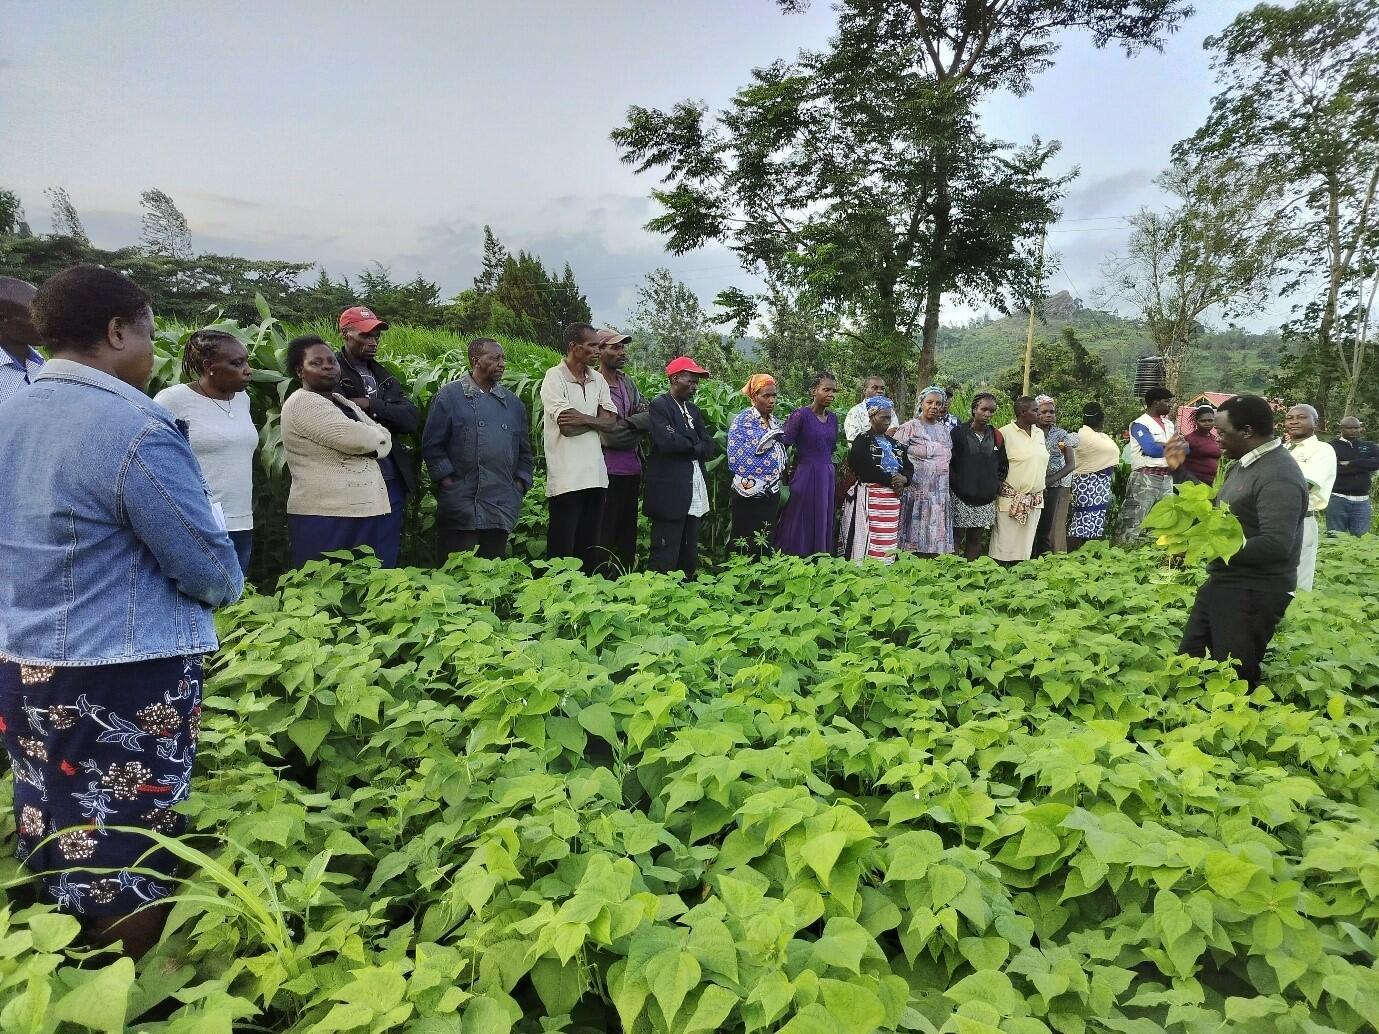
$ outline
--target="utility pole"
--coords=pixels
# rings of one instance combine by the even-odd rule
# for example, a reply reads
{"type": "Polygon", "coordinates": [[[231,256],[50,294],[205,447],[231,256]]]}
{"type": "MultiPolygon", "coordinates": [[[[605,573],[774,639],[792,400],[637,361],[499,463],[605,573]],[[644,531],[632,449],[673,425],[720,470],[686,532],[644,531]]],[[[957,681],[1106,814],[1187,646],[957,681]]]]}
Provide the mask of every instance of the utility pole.
{"type": "MultiPolygon", "coordinates": [[[[1030,301],[1026,344],[1023,373],[1023,384],[1022,393],[1027,396],[1031,389],[1031,370],[1035,323],[1036,302],[1032,297],[1030,301]]],[[[1037,285],[1042,295],[1042,280],[1047,228],[1047,223],[1041,232],[1040,251],[1037,269],[1037,285]]]]}

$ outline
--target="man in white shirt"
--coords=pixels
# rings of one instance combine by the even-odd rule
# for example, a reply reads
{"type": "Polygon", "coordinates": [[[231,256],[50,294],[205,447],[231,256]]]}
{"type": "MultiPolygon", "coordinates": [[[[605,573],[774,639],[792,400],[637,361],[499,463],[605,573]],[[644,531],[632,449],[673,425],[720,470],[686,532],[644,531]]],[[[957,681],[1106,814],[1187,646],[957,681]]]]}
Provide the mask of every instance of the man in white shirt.
{"type": "Polygon", "coordinates": [[[1337,455],[1331,445],[1316,436],[1317,412],[1311,405],[1299,404],[1289,409],[1285,417],[1286,445],[1308,482],[1308,509],[1303,524],[1303,539],[1297,579],[1297,590],[1313,589],[1319,540],[1318,517],[1326,511],[1337,474],[1337,455]]]}
{"type": "MultiPolygon", "coordinates": [[[[843,426],[845,442],[850,443],[859,435],[868,430],[871,423],[866,406],[867,399],[886,396],[887,386],[884,379],[876,376],[870,376],[863,382],[861,401],[849,410],[844,420],[843,426]]],[[[898,420],[892,410],[891,430],[898,428],[899,424],[898,420]]]]}
{"type": "Polygon", "coordinates": [[[590,367],[598,354],[598,332],[588,323],[573,323],[564,330],[566,358],[548,371],[542,381],[543,433],[547,471],[546,491],[549,509],[547,540],[547,558],[578,557],[586,574],[595,572],[603,506],[608,480],[599,432],[613,429],[617,417],[608,382],[590,367]]]}
{"type": "Polygon", "coordinates": [[[37,289],[31,284],[12,277],[0,277],[0,404],[30,383],[45,361],[34,348],[41,340],[31,319],[31,304],[37,289]]]}

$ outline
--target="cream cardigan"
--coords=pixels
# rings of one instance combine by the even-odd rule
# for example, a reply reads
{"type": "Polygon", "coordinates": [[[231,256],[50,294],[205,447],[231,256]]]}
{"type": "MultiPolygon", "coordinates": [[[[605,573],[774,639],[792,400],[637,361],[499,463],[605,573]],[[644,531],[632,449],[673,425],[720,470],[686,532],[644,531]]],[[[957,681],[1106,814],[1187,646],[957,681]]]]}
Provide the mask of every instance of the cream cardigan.
{"type": "Polygon", "coordinates": [[[289,514],[348,517],[372,517],[388,513],[391,507],[378,459],[388,455],[392,444],[390,433],[351,402],[337,394],[330,397],[300,389],[288,397],[281,410],[281,434],[292,481],[286,510],[289,514]],[[335,403],[350,409],[359,419],[351,420],[335,403]]]}

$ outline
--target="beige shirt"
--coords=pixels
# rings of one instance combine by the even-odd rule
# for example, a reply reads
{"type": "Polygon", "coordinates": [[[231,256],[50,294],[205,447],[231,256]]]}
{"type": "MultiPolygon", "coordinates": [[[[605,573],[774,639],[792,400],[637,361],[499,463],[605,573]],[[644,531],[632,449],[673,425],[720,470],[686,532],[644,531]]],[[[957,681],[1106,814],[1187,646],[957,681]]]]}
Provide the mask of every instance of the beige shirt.
{"type": "Polygon", "coordinates": [[[583,380],[577,379],[563,360],[544,374],[540,393],[543,409],[543,437],[547,469],[546,493],[548,497],[593,488],[607,488],[608,477],[599,434],[593,431],[571,436],[563,435],[556,420],[561,413],[572,409],[587,416],[594,416],[601,408],[617,417],[608,382],[593,369],[587,369],[583,380]]]}
{"type": "Polygon", "coordinates": [[[1309,501],[1309,511],[1316,512],[1327,508],[1337,474],[1337,454],[1330,444],[1313,435],[1299,441],[1288,440],[1286,446],[1301,469],[1308,483],[1309,501]]]}
{"type": "MultiPolygon", "coordinates": [[[[1000,429],[1009,465],[1006,483],[1017,492],[1024,494],[1035,494],[1044,492],[1047,477],[1049,460],[1044,431],[1035,424],[1027,433],[1013,421],[1000,429]]],[[[1010,509],[1011,499],[1001,495],[996,501],[998,512],[1006,512],[1010,509]]]]}
{"type": "Polygon", "coordinates": [[[392,445],[390,433],[351,402],[336,393],[332,398],[359,417],[353,421],[324,395],[300,389],[288,397],[281,410],[281,433],[291,480],[287,510],[288,514],[351,517],[371,517],[389,513],[391,508],[386,486],[378,460],[388,455],[392,445]]]}
{"type": "Polygon", "coordinates": [[[1121,449],[1109,435],[1093,430],[1084,424],[1078,432],[1077,463],[1074,471],[1074,475],[1083,475],[1098,472],[1117,465],[1121,456],[1121,449]]]}

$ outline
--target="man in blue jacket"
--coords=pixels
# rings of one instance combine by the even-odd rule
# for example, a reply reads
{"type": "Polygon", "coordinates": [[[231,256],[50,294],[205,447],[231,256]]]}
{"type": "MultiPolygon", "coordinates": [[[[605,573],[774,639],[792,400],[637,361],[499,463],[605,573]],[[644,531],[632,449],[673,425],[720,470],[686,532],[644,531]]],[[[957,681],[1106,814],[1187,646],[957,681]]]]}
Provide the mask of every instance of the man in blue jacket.
{"type": "Polygon", "coordinates": [[[518,519],[524,495],[532,487],[533,467],[529,417],[523,403],[499,382],[505,370],[505,354],[499,342],[481,337],[468,344],[469,373],[439,390],[432,403],[422,437],[422,455],[430,471],[437,500],[438,562],[442,564],[451,553],[477,549],[478,556],[491,559],[506,556],[509,536],[518,519]]]}
{"type": "Polygon", "coordinates": [[[644,510],[651,521],[650,569],[665,572],[678,569],[691,579],[696,572],[700,521],[709,509],[706,472],[703,461],[712,456],[716,446],[699,409],[691,402],[701,378],[709,373],[687,356],[674,358],[666,367],[670,390],[654,399],[649,405],[651,450],[646,463],[644,510]]]}

